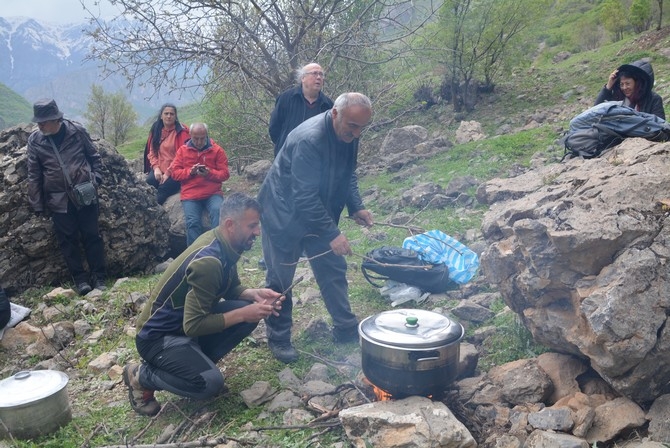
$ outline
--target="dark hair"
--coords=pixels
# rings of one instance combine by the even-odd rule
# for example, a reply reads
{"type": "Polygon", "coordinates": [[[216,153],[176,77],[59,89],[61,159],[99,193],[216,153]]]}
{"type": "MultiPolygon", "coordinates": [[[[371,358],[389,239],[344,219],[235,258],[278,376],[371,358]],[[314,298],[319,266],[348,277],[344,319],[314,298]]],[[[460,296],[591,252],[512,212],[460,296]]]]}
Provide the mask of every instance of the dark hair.
{"type": "Polygon", "coordinates": [[[181,124],[178,119],[177,108],[174,104],[170,103],[164,103],[161,107],[156,121],[152,125],[150,130],[151,138],[151,149],[156,156],[158,153],[161,141],[161,135],[164,125],[162,119],[162,114],[165,108],[169,107],[174,109],[175,113],[175,129],[177,133],[181,132],[183,128],[181,124]]]}
{"type": "Polygon", "coordinates": [[[632,106],[635,106],[639,104],[643,98],[647,90],[647,79],[638,72],[622,70],[618,72],[616,84],[613,90],[613,96],[615,100],[623,100],[626,98],[619,85],[621,77],[632,78],[635,82],[635,89],[629,100],[632,106]]]}
{"type": "Polygon", "coordinates": [[[260,215],[262,211],[260,204],[256,199],[239,192],[233,192],[226,197],[220,208],[220,216],[219,218],[221,223],[228,217],[234,218],[241,217],[244,212],[249,209],[257,211],[260,215]]]}

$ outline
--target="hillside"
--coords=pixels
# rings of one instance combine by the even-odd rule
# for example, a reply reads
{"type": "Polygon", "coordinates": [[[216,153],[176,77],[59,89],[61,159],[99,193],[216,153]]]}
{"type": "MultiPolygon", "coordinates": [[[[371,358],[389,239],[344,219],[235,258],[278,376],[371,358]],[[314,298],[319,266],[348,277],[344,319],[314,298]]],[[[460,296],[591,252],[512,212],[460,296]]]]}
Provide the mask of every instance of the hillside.
{"type": "MultiPolygon", "coordinates": [[[[452,142],[461,119],[480,121],[489,138],[452,147],[431,159],[418,162],[398,173],[375,164],[375,154],[391,126],[368,131],[364,139],[363,158],[366,175],[361,177],[361,189],[380,226],[367,233],[343,218],[342,230],[354,243],[355,256],[349,258],[350,299],[355,312],[362,317],[388,309],[389,305],[363,278],[358,269],[361,254],[382,244],[399,245],[406,234],[405,229],[381,228],[397,214],[404,213],[415,218],[412,224],[429,229],[438,228],[460,238],[470,234],[476,240],[484,207],[478,206],[427,210],[398,206],[398,200],[406,190],[421,182],[434,182],[445,186],[455,177],[472,176],[479,182],[528,169],[533,157],[540,153],[539,163],[556,163],[563,151],[555,142],[573,115],[590,106],[597,92],[613,68],[641,57],[651,57],[656,74],[656,92],[670,99],[670,29],[663,29],[639,37],[558,58],[559,49],[553,48],[538,50],[532,63],[510,72],[491,94],[482,95],[472,115],[455,117],[448,102],[407,115],[392,126],[419,125],[428,128],[431,136],[443,136],[452,142]]],[[[79,336],[63,350],[72,380],[70,393],[75,416],[74,422],[51,436],[32,442],[20,442],[15,446],[119,446],[130,443],[154,443],[166,431],[194,420],[206,411],[215,415],[204,425],[190,427],[189,441],[205,434],[223,434],[243,440],[256,424],[279,428],[263,433],[258,444],[250,441],[249,446],[335,446],[344,439],[341,431],[321,432],[316,428],[282,429],[282,417],[246,407],[238,394],[260,379],[278,385],[277,375],[286,367],[271,358],[259,332],[258,339],[249,339],[221,362],[232,394],[204,403],[184,400],[164,392],[158,394],[168,411],[151,420],[134,414],[128,406],[125,388],[113,369],[97,374],[88,367],[98,356],[113,352],[118,366],[137,358],[132,333],[135,312],[131,298],[149,294],[158,276],[134,276],[100,297],[82,304],[78,298],[56,297],[50,307],[62,310],[67,318],[84,320],[99,335],[95,339],[79,336]]],[[[336,346],[325,339],[312,340],[304,331],[315,318],[327,316],[321,300],[313,297],[314,280],[308,278],[295,294],[305,298],[295,322],[296,345],[304,354],[300,362],[291,367],[302,378],[317,360],[337,367],[357,352],[354,346],[336,346]]],[[[500,337],[484,350],[479,365],[488,366],[531,354],[535,347],[515,320],[508,318],[482,323],[500,327],[500,337]]],[[[0,374],[3,378],[20,368],[28,369],[47,364],[34,354],[16,355],[1,351],[0,374]]],[[[263,284],[263,272],[258,269],[260,246],[258,240],[254,249],[244,255],[239,268],[244,283],[255,286],[263,284]]],[[[46,326],[43,295],[52,288],[35,288],[14,300],[35,309],[33,320],[46,326]]],[[[250,183],[233,171],[224,188],[254,193],[259,185],[250,183]]],[[[459,296],[445,296],[427,306],[453,307],[459,296]]],[[[476,286],[489,293],[496,287],[482,282],[476,286]]],[[[351,378],[340,377],[343,383],[351,378]]]]}
{"type": "Polygon", "coordinates": [[[0,82],[0,130],[13,126],[20,123],[30,122],[32,118],[32,107],[30,103],[18,94],[5,85],[0,82]]]}

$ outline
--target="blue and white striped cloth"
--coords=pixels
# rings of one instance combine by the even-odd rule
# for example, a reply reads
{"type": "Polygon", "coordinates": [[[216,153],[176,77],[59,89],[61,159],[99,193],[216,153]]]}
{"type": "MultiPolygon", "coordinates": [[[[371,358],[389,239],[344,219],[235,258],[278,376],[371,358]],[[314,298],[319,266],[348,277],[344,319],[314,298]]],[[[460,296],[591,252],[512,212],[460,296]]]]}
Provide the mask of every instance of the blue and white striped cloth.
{"type": "Polygon", "coordinates": [[[478,255],[456,239],[438,230],[432,230],[425,233],[406,238],[403,242],[403,248],[411,249],[417,252],[420,258],[424,261],[434,264],[446,264],[449,269],[449,278],[455,282],[460,284],[464,284],[471,280],[478,270],[480,264],[478,255]]]}

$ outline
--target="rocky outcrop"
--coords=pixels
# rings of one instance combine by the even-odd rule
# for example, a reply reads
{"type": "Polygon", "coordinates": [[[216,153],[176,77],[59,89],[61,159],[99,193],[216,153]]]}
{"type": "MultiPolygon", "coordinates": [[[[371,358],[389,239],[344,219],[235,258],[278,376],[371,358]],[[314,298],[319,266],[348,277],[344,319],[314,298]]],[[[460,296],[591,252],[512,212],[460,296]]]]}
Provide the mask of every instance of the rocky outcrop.
{"type": "MultiPolygon", "coordinates": [[[[27,163],[26,144],[33,125],[22,125],[0,132],[0,286],[13,291],[21,291],[33,286],[54,285],[71,281],[53,232],[50,219],[35,217],[27,202],[27,163]]],[[[108,274],[114,277],[120,277],[129,273],[146,272],[166,256],[168,249],[168,231],[170,224],[165,210],[156,203],[154,191],[130,170],[126,161],[109,143],[101,140],[94,142],[102,157],[104,182],[98,190],[100,212],[99,223],[105,246],[108,274]]]]}
{"type": "Polygon", "coordinates": [[[670,338],[667,321],[670,310],[670,274],[668,262],[670,255],[670,223],[663,199],[670,196],[670,143],[656,144],[640,139],[630,139],[595,160],[573,159],[541,168],[511,179],[495,179],[481,186],[477,193],[478,201],[492,205],[482,224],[482,232],[489,245],[481,257],[482,269],[489,281],[499,286],[505,302],[520,316],[537,341],[558,352],[569,353],[584,359],[618,392],[639,403],[648,403],[670,390],[670,338]]]}

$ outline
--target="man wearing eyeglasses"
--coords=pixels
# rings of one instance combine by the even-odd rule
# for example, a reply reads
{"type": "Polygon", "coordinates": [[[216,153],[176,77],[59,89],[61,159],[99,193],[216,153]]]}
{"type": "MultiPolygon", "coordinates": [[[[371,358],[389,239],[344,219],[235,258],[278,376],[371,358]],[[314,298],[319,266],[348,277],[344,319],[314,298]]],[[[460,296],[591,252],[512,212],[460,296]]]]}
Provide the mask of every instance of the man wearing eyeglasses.
{"type": "Polygon", "coordinates": [[[284,143],[287,136],[294,128],[307,119],[322,113],[332,108],[334,102],[322,92],[325,77],[322,67],[316,63],[309,63],[297,71],[296,78],[300,84],[285,91],[277,97],[274,109],[271,114],[269,128],[269,134],[274,144],[274,156],[276,157],[284,143]]]}

